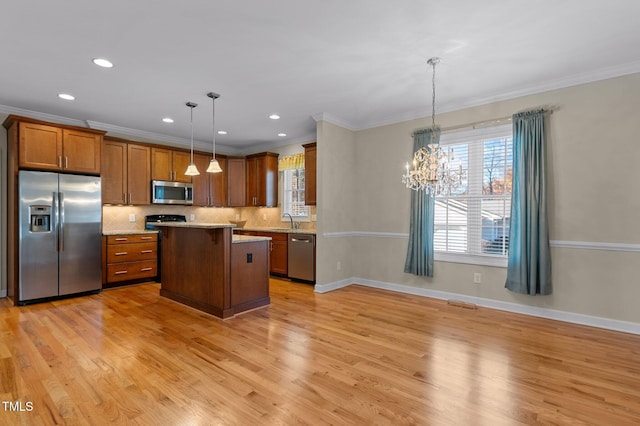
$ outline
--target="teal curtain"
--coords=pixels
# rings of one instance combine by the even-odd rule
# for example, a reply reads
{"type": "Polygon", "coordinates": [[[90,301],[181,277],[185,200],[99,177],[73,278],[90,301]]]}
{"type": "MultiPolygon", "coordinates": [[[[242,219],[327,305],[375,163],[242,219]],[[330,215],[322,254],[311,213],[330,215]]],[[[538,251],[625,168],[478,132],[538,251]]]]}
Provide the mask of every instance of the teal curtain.
{"type": "MultiPolygon", "coordinates": [[[[423,191],[411,191],[411,210],[409,240],[404,271],[415,275],[433,277],[434,246],[433,242],[434,236],[434,221],[435,207],[434,198],[423,191]]],[[[426,147],[431,141],[432,129],[427,129],[414,133],[414,152],[423,147],[426,147]]],[[[440,135],[439,129],[436,129],[434,136],[434,142],[438,143],[440,135]]]]}
{"type": "Polygon", "coordinates": [[[545,128],[544,124],[545,114],[544,110],[536,110],[513,115],[513,179],[507,276],[505,288],[518,293],[533,295],[539,294],[546,295],[552,293],[551,274],[551,263],[548,230],[545,165],[545,128]]]}

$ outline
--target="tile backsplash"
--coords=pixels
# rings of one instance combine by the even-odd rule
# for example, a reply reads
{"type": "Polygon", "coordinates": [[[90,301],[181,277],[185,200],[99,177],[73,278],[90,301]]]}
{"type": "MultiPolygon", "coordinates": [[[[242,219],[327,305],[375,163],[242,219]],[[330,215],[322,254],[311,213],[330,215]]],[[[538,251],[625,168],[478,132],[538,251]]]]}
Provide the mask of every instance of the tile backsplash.
{"type": "MultiPolygon", "coordinates": [[[[247,220],[245,227],[289,227],[289,221],[282,221],[280,208],[263,208],[251,207],[229,208],[214,208],[183,206],[167,206],[151,205],[149,206],[103,206],[103,231],[123,231],[144,230],[145,215],[158,214],[184,214],[188,221],[208,223],[228,223],[239,215],[241,220],[247,220]],[[135,221],[131,222],[131,215],[135,216],[135,221]],[[193,213],[194,219],[190,220],[193,213]]],[[[300,222],[300,229],[315,229],[316,221],[300,222]]],[[[314,205],[310,209],[310,215],[316,215],[316,209],[314,205]]]]}

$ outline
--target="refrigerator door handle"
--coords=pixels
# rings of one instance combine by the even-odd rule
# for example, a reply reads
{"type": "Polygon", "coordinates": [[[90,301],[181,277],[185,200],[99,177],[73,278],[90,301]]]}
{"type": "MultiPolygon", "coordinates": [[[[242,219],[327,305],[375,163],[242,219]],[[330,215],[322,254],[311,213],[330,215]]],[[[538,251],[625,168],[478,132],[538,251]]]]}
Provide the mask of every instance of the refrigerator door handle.
{"type": "Polygon", "coordinates": [[[53,191],[52,196],[53,220],[55,221],[52,225],[54,232],[54,248],[57,253],[59,250],[59,243],[58,239],[59,229],[58,230],[59,224],[59,218],[58,193],[53,191]]]}
{"type": "Polygon", "coordinates": [[[60,220],[59,223],[59,241],[60,251],[64,251],[64,224],[65,220],[64,197],[64,192],[58,192],[58,200],[60,220]]]}

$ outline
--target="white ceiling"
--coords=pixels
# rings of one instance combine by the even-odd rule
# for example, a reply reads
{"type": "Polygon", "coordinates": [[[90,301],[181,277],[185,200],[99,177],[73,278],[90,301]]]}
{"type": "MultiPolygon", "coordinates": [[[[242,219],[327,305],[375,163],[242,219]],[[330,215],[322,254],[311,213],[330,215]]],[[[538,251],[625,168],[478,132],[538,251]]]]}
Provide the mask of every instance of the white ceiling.
{"type": "Polygon", "coordinates": [[[194,111],[196,146],[207,150],[212,140],[212,104],[206,93],[212,91],[222,94],[216,102],[216,127],[229,133],[216,139],[220,152],[243,153],[265,148],[314,140],[315,120],[320,114],[347,127],[357,129],[429,115],[431,98],[431,71],[425,60],[436,55],[443,59],[436,72],[438,112],[640,71],[640,0],[399,0],[328,0],[322,1],[288,0],[187,0],[115,0],[105,1],[69,0],[24,0],[3,3],[0,21],[0,111],[102,128],[117,136],[154,140],[178,146],[188,141],[190,134],[188,100],[200,104],[194,111]],[[90,59],[106,57],[116,65],[111,69],[97,68],[90,59]],[[56,96],[63,92],[75,95],[76,101],[63,101],[56,96]],[[169,126],[160,120],[168,115],[176,121],[169,126]],[[278,122],[267,118],[273,112],[283,117],[278,122]],[[286,132],[287,138],[278,137],[277,132],[286,132]]]}

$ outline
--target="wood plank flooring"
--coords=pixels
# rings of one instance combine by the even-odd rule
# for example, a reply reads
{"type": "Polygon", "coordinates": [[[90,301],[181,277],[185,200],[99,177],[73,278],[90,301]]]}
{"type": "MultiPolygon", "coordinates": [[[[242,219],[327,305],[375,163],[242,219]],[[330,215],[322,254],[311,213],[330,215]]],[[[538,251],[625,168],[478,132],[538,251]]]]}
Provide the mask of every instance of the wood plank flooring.
{"type": "Polygon", "coordinates": [[[324,294],[314,294],[312,286],[271,279],[271,305],[224,321],[158,296],[159,284],[148,284],[108,290],[98,295],[15,308],[8,299],[0,300],[0,424],[51,425],[59,424],[215,425],[498,425],[573,424],[613,425],[640,424],[640,336],[614,332],[485,309],[471,310],[448,305],[443,301],[355,286],[324,294]]]}

